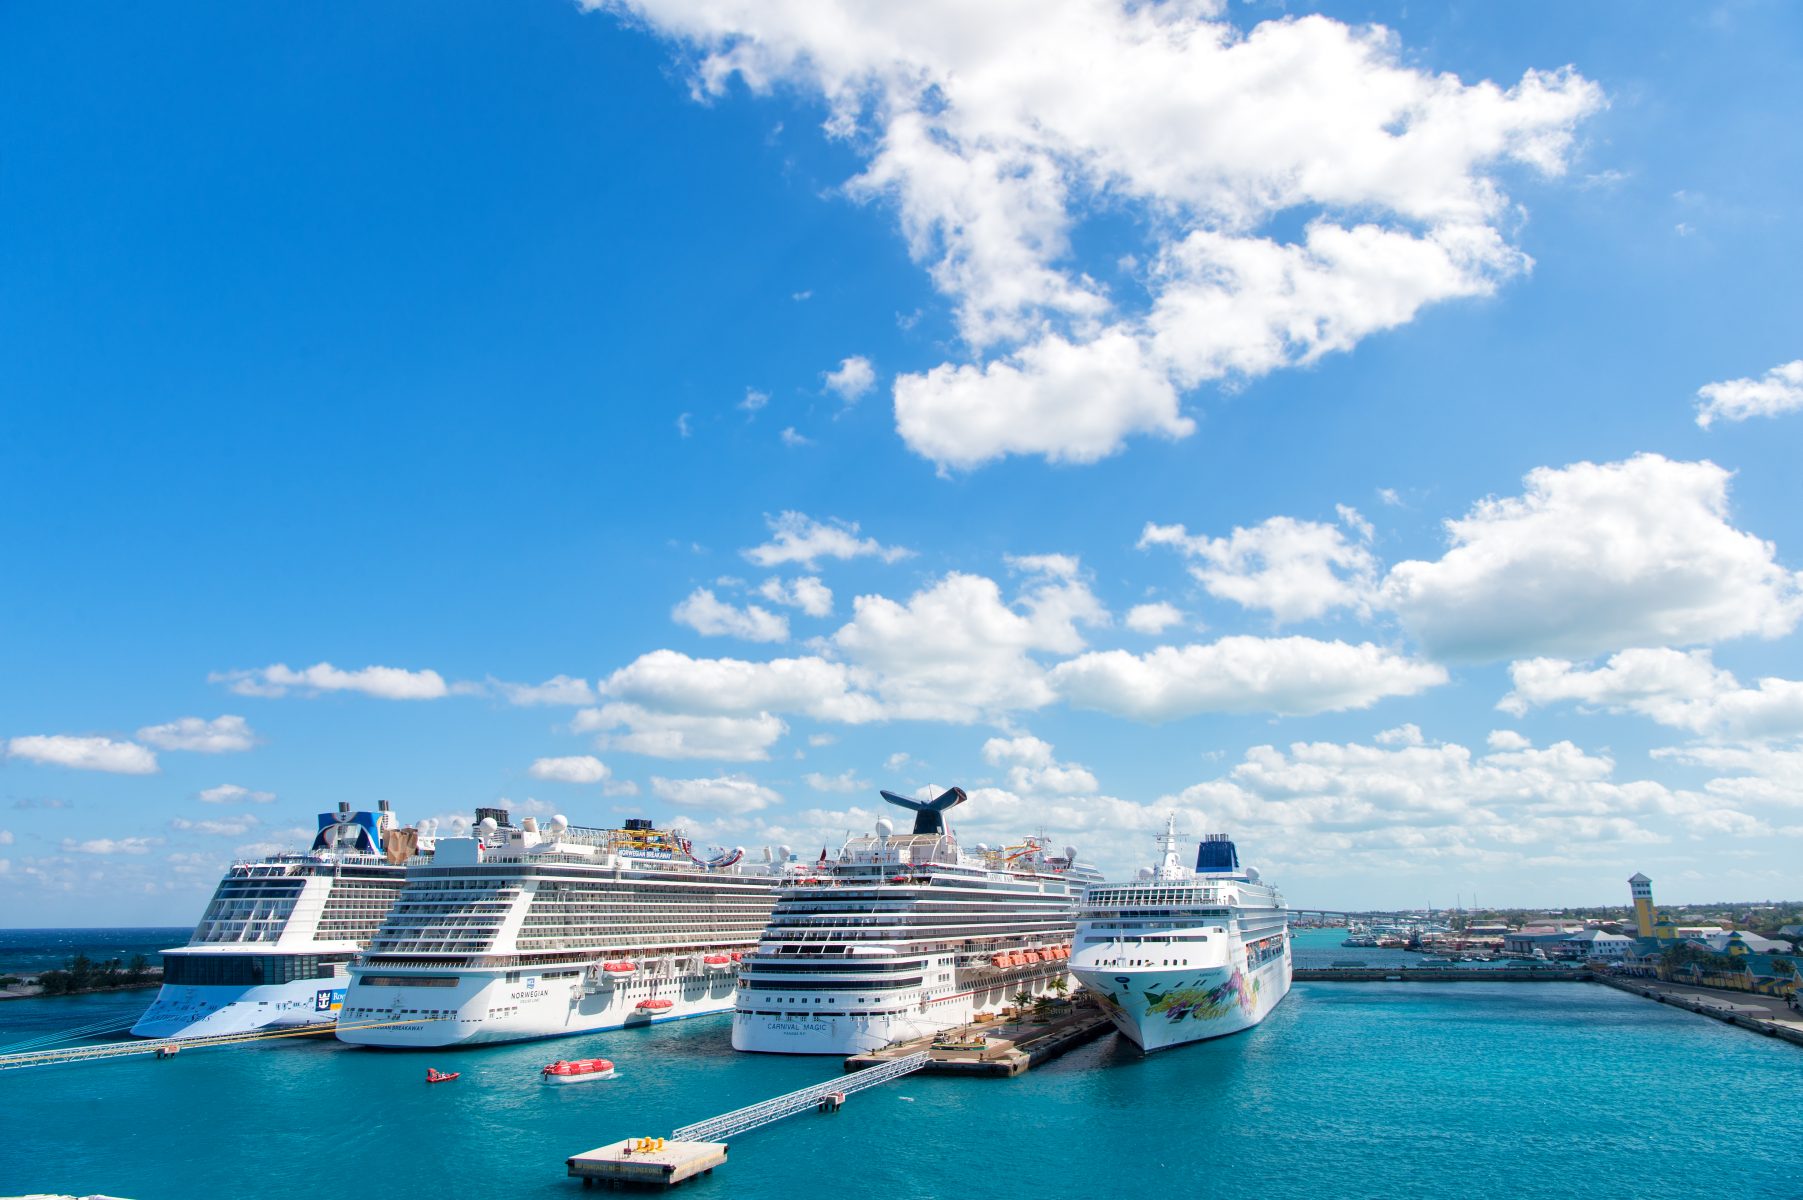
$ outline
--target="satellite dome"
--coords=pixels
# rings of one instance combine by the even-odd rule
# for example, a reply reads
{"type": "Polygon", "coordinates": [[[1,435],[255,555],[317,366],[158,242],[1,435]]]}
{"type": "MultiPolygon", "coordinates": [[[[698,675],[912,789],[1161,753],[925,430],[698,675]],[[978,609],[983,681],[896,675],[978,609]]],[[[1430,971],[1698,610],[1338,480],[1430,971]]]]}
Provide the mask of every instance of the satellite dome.
{"type": "Polygon", "coordinates": [[[524,831],[531,832],[537,832],[538,828],[536,817],[528,816],[522,820],[521,826],[524,831]]]}
{"type": "Polygon", "coordinates": [[[1250,867],[1246,867],[1245,873],[1248,880],[1252,882],[1258,882],[1260,879],[1260,873],[1256,868],[1250,867]]]}
{"type": "Polygon", "coordinates": [[[494,834],[498,829],[498,825],[496,821],[493,817],[483,817],[476,827],[484,834],[494,834]]]}
{"type": "Polygon", "coordinates": [[[1146,867],[1142,867],[1138,870],[1137,877],[1140,880],[1148,880],[1152,878],[1153,873],[1151,869],[1146,867]]]}
{"type": "Polygon", "coordinates": [[[453,837],[462,837],[466,835],[469,828],[469,824],[467,820],[461,816],[457,816],[452,818],[450,826],[453,837]]]}
{"type": "Polygon", "coordinates": [[[880,818],[876,821],[875,828],[875,832],[877,836],[886,838],[892,835],[894,830],[893,822],[887,818],[880,818]]]}
{"type": "Polygon", "coordinates": [[[560,834],[566,831],[569,827],[569,823],[567,817],[561,813],[551,816],[549,823],[549,827],[552,832],[560,834]]]}
{"type": "Polygon", "coordinates": [[[1077,859],[1077,848],[1072,845],[1067,845],[1064,849],[1064,855],[1067,861],[1074,863],[1077,859]]]}
{"type": "Polygon", "coordinates": [[[781,860],[786,861],[791,858],[792,854],[791,846],[786,845],[779,845],[777,848],[778,855],[781,860]]]}
{"type": "Polygon", "coordinates": [[[974,847],[978,854],[987,854],[991,848],[987,843],[979,843],[974,847]]]}

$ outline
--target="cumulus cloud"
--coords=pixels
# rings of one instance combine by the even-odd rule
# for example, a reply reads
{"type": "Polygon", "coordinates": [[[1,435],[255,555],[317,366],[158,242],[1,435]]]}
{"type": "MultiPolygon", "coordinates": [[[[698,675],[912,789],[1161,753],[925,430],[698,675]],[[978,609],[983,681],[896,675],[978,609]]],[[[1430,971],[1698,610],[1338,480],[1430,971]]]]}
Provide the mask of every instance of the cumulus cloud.
{"type": "Polygon", "coordinates": [[[1029,796],[1044,795],[1086,795],[1099,791],[1099,784],[1094,774],[1079,764],[1058,762],[1052,745],[1030,734],[1008,738],[989,738],[981,749],[984,761],[993,766],[1002,766],[1008,768],[1007,785],[1012,791],[1029,796]]]}
{"type": "Polygon", "coordinates": [[[584,756],[551,757],[535,759],[527,771],[535,779],[577,784],[595,784],[606,780],[610,774],[609,768],[596,757],[584,756]]]}
{"type": "Polygon", "coordinates": [[[277,798],[273,792],[253,790],[236,784],[223,784],[218,786],[202,790],[196,795],[203,803],[216,804],[226,804],[242,802],[261,804],[271,803],[277,798]]]}
{"type": "Polygon", "coordinates": [[[75,769],[124,774],[151,774],[159,770],[155,753],[143,746],[129,741],[116,741],[102,736],[31,735],[11,738],[7,743],[8,757],[75,769]]]}
{"type": "Polygon", "coordinates": [[[699,588],[672,609],[672,619],[695,630],[705,636],[730,636],[757,642],[779,642],[787,640],[789,633],[788,620],[757,605],[749,605],[742,609],[719,600],[711,589],[699,588]]]}
{"type": "Polygon", "coordinates": [[[744,717],[775,713],[803,714],[816,719],[855,724],[881,719],[884,712],[876,699],[860,689],[861,674],[845,664],[811,656],[756,662],[737,659],[699,659],[667,649],[646,653],[608,677],[600,687],[605,695],[633,705],[679,712],[744,717]]]}
{"type": "Polygon", "coordinates": [[[768,394],[760,390],[748,388],[744,398],[738,406],[741,410],[754,414],[766,407],[770,398],[768,394]]]}
{"type": "Polygon", "coordinates": [[[1386,697],[1413,695],[1447,681],[1446,670],[1435,664],[1411,659],[1370,643],[1352,644],[1301,637],[1269,638],[1234,636],[1206,644],[1159,648],[1141,656],[1118,650],[1089,653],[1058,664],[1050,671],[1050,684],[1072,705],[1148,721],[1164,721],[1205,712],[1224,713],[1270,712],[1290,716],[1365,708],[1386,697]]]}
{"type": "Polygon", "coordinates": [[[595,696],[586,680],[560,674],[535,685],[515,683],[491,679],[490,684],[509,704],[517,706],[573,706],[593,703],[595,696]]]}
{"type": "Polygon", "coordinates": [[[258,739],[242,716],[225,715],[210,721],[199,717],[184,717],[170,723],[142,728],[137,733],[138,739],[163,750],[220,753],[244,751],[253,747],[258,739]]]}
{"type": "Polygon", "coordinates": [[[1249,608],[1269,611],[1277,625],[1318,618],[1339,607],[1368,612],[1374,595],[1378,563],[1365,543],[1371,539],[1371,527],[1355,510],[1341,505],[1340,515],[1356,536],[1349,539],[1340,526],[1277,516],[1250,528],[1235,528],[1226,539],[1190,535],[1183,525],[1146,524],[1138,546],[1171,546],[1192,561],[1191,573],[1211,595],[1249,608]]]}
{"type": "Polygon", "coordinates": [[[761,597],[774,603],[799,609],[809,616],[819,618],[830,615],[833,607],[833,592],[816,576],[802,576],[788,581],[773,577],[764,581],[757,592],[761,597]]]}
{"type": "Polygon", "coordinates": [[[1451,547],[1438,561],[1405,561],[1392,568],[1383,586],[1384,599],[1434,656],[1462,661],[1554,655],[1582,658],[1633,646],[1694,644],[1753,634],[1771,638],[1791,631],[1803,610],[1799,577],[1776,563],[1774,546],[1729,524],[1727,471],[1710,462],[1676,462],[1647,453],[1623,462],[1534,469],[1525,479],[1525,495],[1481,500],[1465,517],[1446,522],[1451,547]]]}
{"type": "Polygon", "coordinates": [[[865,792],[872,789],[872,785],[867,781],[858,778],[853,769],[848,769],[838,774],[830,776],[817,772],[811,772],[804,775],[804,780],[813,790],[829,793],[850,793],[865,792]]]}
{"type": "Polygon", "coordinates": [[[1705,783],[1705,791],[1733,803],[1770,806],[1783,809],[1803,807],[1803,749],[1795,745],[1766,744],[1720,745],[1702,744],[1656,749],[1651,753],[1655,759],[1722,773],[1705,783]]]}
{"type": "Polygon", "coordinates": [[[216,672],[209,675],[209,682],[224,683],[236,695],[282,697],[292,690],[313,696],[336,692],[353,692],[389,700],[420,700],[443,698],[454,689],[434,670],[415,671],[388,666],[371,666],[356,670],[344,670],[322,662],[298,671],[280,663],[259,669],[216,672]]]}
{"type": "Polygon", "coordinates": [[[875,371],[870,361],[862,356],[852,356],[843,360],[837,369],[824,375],[825,386],[840,397],[846,405],[853,404],[873,388],[876,381],[875,371]]]}
{"type": "Polygon", "coordinates": [[[1803,409],[1803,360],[1797,360],[1771,368],[1760,378],[1743,378],[1707,384],[1699,389],[1696,422],[1706,430],[1717,420],[1739,422],[1754,416],[1775,416],[1803,409]]]}
{"type": "Polygon", "coordinates": [[[191,832],[211,836],[243,837],[262,824],[254,814],[245,813],[237,816],[221,819],[194,820],[177,817],[170,820],[170,829],[182,832],[191,832]]]}
{"type": "Polygon", "coordinates": [[[1752,740],[1803,735],[1803,682],[1774,677],[1761,678],[1755,687],[1743,687],[1732,673],[1716,666],[1708,649],[1683,652],[1668,648],[1631,649],[1612,655],[1602,667],[1584,667],[1567,660],[1544,658],[1516,661],[1509,668],[1514,689],[1499,702],[1498,708],[1520,715],[1534,708],[1565,702],[1616,712],[1634,712],[1664,725],[1723,740],[1752,740]]]}
{"type": "Polygon", "coordinates": [[[747,776],[733,775],[709,778],[673,779],[654,776],[651,781],[652,792],[660,799],[681,806],[702,809],[718,813],[739,815],[763,809],[780,802],[780,795],[747,776]]]}
{"type": "Polygon", "coordinates": [[[571,727],[578,732],[598,732],[600,747],[666,759],[715,759],[731,761],[766,761],[770,746],[788,730],[785,722],[768,713],[738,716],[656,711],[634,704],[614,703],[580,711],[571,727]]]}
{"type": "Polygon", "coordinates": [[[1184,621],[1184,614],[1169,602],[1153,602],[1132,606],[1124,618],[1125,626],[1135,632],[1155,636],[1184,621]]]}
{"type": "Polygon", "coordinates": [[[103,838],[86,839],[64,838],[61,843],[63,853],[76,853],[96,855],[111,855],[115,854],[142,855],[161,844],[163,839],[147,837],[103,838]]]}
{"type": "Polygon", "coordinates": [[[825,128],[866,159],[847,194],[892,203],[912,255],[956,306],[960,332],[983,361],[942,365],[895,381],[896,424],[911,447],[946,467],[967,467],[1010,452],[1089,462],[1138,433],[1185,437],[1194,423],[1178,411],[1176,388],[1261,374],[1347,348],[1441,300],[1488,293],[1530,266],[1506,236],[1520,220],[1499,179],[1518,166],[1552,177],[1564,172],[1577,124],[1603,102],[1597,88],[1571,71],[1529,71],[1509,87],[1425,71],[1390,31],[1306,15],[1238,30],[1216,5],[1013,1],[872,6],[839,1],[787,7],[742,0],[585,0],[587,6],[622,13],[691,50],[695,94],[720,96],[736,76],[756,93],[791,87],[819,96],[830,112],[825,128]],[[1142,266],[1122,289],[1089,275],[1071,248],[1099,196],[1137,232],[1124,249],[1142,266]]]}
{"type": "Polygon", "coordinates": [[[836,519],[820,522],[798,512],[788,511],[766,521],[773,535],[770,541],[743,551],[744,558],[762,567],[775,567],[793,563],[812,568],[820,558],[846,559],[868,556],[890,563],[912,555],[912,551],[904,548],[883,546],[875,538],[859,537],[859,524],[836,519]]]}

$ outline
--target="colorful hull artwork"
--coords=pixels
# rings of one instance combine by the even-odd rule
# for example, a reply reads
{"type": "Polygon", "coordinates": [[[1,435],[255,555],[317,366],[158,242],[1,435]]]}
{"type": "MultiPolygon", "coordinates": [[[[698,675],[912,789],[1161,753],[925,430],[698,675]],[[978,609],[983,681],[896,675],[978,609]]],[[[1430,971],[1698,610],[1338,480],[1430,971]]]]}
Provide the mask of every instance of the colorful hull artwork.
{"type": "Polygon", "coordinates": [[[1113,976],[1104,970],[1076,973],[1123,1034],[1147,1052],[1236,1033],[1259,1023],[1289,991],[1292,973],[1289,956],[1284,954],[1248,972],[1236,967],[1202,970],[1177,968],[1166,972],[1138,970],[1113,976]]]}

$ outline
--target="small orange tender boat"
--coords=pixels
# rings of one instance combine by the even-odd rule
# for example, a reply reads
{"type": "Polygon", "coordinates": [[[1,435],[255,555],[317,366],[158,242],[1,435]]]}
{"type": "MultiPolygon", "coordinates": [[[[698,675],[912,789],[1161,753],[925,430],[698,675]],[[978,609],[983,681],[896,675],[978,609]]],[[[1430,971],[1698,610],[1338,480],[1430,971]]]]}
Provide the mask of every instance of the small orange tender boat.
{"type": "Polygon", "coordinates": [[[451,1081],[459,1078],[461,1072],[442,1073],[433,1068],[428,1068],[425,1080],[429,1083],[438,1083],[451,1081]]]}

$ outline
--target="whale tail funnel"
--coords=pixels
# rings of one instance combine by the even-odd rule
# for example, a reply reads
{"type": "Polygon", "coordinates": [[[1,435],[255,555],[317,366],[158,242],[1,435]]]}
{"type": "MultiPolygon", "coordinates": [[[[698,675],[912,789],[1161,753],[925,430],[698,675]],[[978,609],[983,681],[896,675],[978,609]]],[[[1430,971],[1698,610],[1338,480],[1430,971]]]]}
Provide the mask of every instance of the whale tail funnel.
{"type": "Polygon", "coordinates": [[[935,799],[928,801],[915,800],[884,790],[880,793],[887,802],[915,812],[914,835],[944,833],[944,813],[951,808],[966,801],[967,797],[962,789],[954,787],[942,793],[935,799]]]}

